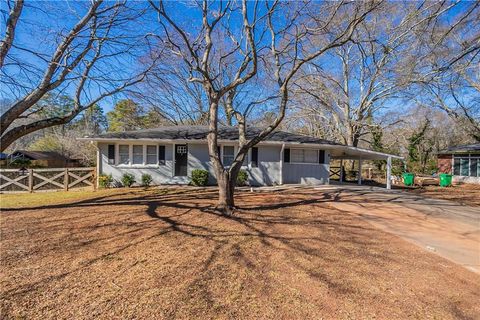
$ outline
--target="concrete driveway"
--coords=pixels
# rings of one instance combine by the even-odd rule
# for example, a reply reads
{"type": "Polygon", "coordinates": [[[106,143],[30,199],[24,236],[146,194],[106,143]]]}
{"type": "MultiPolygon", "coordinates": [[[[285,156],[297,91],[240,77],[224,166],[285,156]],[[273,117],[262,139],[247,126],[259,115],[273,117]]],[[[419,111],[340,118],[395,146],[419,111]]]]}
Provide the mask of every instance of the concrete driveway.
{"type": "Polygon", "coordinates": [[[377,227],[399,236],[424,248],[429,251],[436,253],[475,272],[480,274],[480,207],[467,206],[446,200],[427,198],[403,191],[393,190],[387,190],[375,187],[346,185],[332,186],[326,186],[316,187],[319,191],[326,192],[326,196],[331,198],[330,205],[338,209],[343,210],[361,217],[377,227]]]}

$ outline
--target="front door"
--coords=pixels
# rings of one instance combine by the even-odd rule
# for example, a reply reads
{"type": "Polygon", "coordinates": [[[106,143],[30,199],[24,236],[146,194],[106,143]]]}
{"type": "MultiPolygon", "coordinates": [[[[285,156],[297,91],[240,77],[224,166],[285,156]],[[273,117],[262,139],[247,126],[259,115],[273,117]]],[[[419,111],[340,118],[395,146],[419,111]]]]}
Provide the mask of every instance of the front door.
{"type": "Polygon", "coordinates": [[[187,176],[187,170],[188,150],[187,145],[175,145],[175,176],[187,176]]]}

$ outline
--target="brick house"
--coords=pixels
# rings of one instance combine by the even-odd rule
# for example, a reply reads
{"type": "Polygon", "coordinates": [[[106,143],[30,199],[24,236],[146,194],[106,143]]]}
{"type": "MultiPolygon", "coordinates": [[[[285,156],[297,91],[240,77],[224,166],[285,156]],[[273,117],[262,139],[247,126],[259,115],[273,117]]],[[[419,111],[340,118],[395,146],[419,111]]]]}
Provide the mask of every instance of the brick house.
{"type": "Polygon", "coordinates": [[[480,143],[478,144],[472,144],[468,145],[454,146],[442,151],[437,154],[437,165],[439,173],[448,173],[453,175],[453,181],[459,183],[457,182],[473,183],[480,184],[480,143]]]}

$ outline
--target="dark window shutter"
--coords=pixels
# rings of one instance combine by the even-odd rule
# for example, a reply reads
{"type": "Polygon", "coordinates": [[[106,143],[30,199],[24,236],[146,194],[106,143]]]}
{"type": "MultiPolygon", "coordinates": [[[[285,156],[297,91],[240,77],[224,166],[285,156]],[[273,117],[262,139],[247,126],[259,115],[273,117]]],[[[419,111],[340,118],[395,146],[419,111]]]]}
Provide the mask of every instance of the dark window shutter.
{"type": "Polygon", "coordinates": [[[284,150],[284,162],[289,163],[290,161],[290,150],[291,149],[287,148],[285,149],[284,150]]]}
{"type": "Polygon", "coordinates": [[[110,164],[114,164],[115,162],[115,145],[109,144],[108,147],[108,163],[110,164]]]}
{"type": "Polygon", "coordinates": [[[323,150],[319,150],[319,162],[320,164],[324,164],[325,162],[325,151],[323,150]]]}
{"type": "Polygon", "coordinates": [[[256,147],[252,147],[251,152],[251,167],[258,167],[258,148],[256,147]]]}
{"type": "Polygon", "coordinates": [[[165,146],[162,145],[158,147],[158,155],[159,165],[165,165],[165,146]]]}

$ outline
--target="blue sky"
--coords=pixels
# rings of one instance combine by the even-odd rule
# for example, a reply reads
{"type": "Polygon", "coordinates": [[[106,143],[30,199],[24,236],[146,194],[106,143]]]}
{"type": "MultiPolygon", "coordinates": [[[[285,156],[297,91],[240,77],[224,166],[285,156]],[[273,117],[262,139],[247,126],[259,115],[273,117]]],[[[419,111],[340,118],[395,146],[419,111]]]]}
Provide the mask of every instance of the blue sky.
{"type": "MultiPolygon", "coordinates": [[[[31,2],[27,1],[16,34],[16,46],[29,50],[39,51],[50,55],[56,47],[52,44],[58,40],[54,31],[62,30],[66,32],[78,21],[78,17],[85,12],[88,2],[62,1],[37,1],[31,2]]],[[[168,10],[174,20],[178,21],[190,31],[194,30],[200,17],[199,12],[192,8],[193,2],[167,2],[168,10]]],[[[27,51],[12,48],[12,56],[21,61],[26,62],[34,67],[40,67],[39,71],[32,71],[26,74],[18,72],[11,67],[4,68],[7,73],[14,74],[17,80],[27,83],[33,80],[32,87],[41,76],[41,71],[45,63],[27,51]]],[[[128,24],[129,33],[141,36],[147,33],[162,33],[155,12],[151,10],[141,18],[128,24]]],[[[145,54],[145,48],[139,45],[136,49],[138,57],[132,58],[125,56],[118,65],[110,66],[110,73],[118,75],[134,74],[138,69],[137,58],[145,54]]],[[[106,99],[100,103],[105,111],[109,111],[117,100],[125,97],[122,93],[110,98],[106,99]]],[[[10,86],[1,85],[0,94],[3,99],[14,99],[10,86]]],[[[452,19],[469,4],[464,2],[460,4],[445,17],[445,19],[452,19]]],[[[128,3],[138,9],[148,8],[148,4],[145,0],[128,3]]],[[[244,88],[249,92],[253,91],[256,96],[264,94],[263,90],[257,86],[244,88]]],[[[63,87],[65,94],[73,94],[74,86],[63,87]]],[[[334,65],[338,63],[328,57],[322,61],[326,64],[334,65]]],[[[390,107],[402,103],[398,101],[390,101],[390,107]]],[[[6,0],[1,0],[3,12],[6,8],[6,0]]],[[[232,19],[231,23],[238,23],[238,17],[232,19]]],[[[264,41],[270,41],[267,36],[264,41]]]]}

